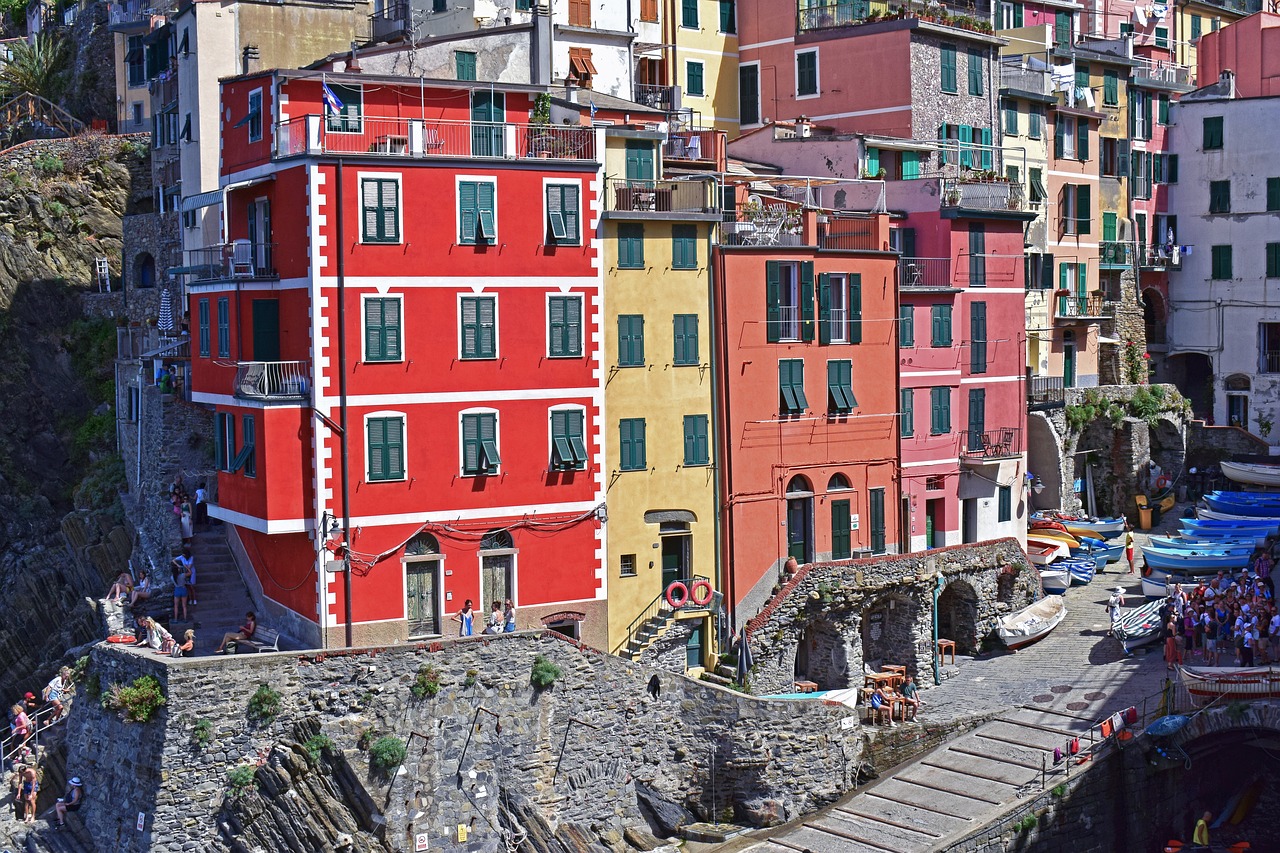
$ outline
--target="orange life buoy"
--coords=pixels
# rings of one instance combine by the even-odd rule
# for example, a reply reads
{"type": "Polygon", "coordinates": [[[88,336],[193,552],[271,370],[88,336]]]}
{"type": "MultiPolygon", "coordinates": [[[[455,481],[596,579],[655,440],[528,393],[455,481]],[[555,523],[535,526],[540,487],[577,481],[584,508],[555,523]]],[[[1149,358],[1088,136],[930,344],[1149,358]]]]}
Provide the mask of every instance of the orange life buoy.
{"type": "Polygon", "coordinates": [[[685,605],[689,599],[689,591],[685,584],[677,580],[668,586],[665,593],[665,597],[668,604],[673,608],[679,608],[685,605]]]}
{"type": "Polygon", "coordinates": [[[137,637],[129,634],[120,634],[118,635],[112,635],[107,638],[107,642],[115,644],[133,643],[137,643],[137,637]]]}
{"type": "Polygon", "coordinates": [[[711,584],[706,580],[697,580],[692,585],[690,592],[690,598],[695,605],[702,606],[709,604],[713,597],[713,590],[711,584]],[[703,590],[706,594],[701,594],[703,590]]]}
{"type": "Polygon", "coordinates": [[[1167,476],[1161,475],[1156,482],[1157,487],[1161,489],[1167,488],[1171,482],[1167,476]]]}

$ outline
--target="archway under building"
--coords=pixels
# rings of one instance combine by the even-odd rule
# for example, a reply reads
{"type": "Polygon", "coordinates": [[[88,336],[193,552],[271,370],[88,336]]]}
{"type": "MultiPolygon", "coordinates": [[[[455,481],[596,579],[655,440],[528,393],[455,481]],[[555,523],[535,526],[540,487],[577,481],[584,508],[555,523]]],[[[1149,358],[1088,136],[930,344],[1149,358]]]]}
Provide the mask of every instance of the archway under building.
{"type": "Polygon", "coordinates": [[[1165,300],[1162,294],[1157,290],[1149,288],[1143,291],[1142,298],[1145,332],[1148,345],[1162,345],[1167,343],[1166,329],[1167,315],[1165,300]]]}
{"type": "Polygon", "coordinates": [[[889,594],[876,600],[864,609],[861,616],[861,632],[862,657],[865,665],[877,669],[886,664],[907,666],[909,674],[915,674],[916,653],[915,640],[920,610],[918,603],[911,598],[900,594],[889,594]]]}
{"type": "MultiPolygon", "coordinates": [[[[842,689],[851,686],[850,670],[855,668],[856,652],[850,646],[849,640],[834,623],[824,620],[811,622],[804,628],[796,649],[794,673],[795,679],[814,682],[823,690],[842,689]]],[[[861,682],[861,674],[855,672],[859,686],[861,682]]]]}
{"type": "Polygon", "coordinates": [[[1215,392],[1213,382],[1214,377],[1212,362],[1206,353],[1175,353],[1168,356],[1166,363],[1169,379],[1192,404],[1194,417],[1205,420],[1209,425],[1214,425],[1215,392]]]}
{"type": "Polygon", "coordinates": [[[956,651],[960,654],[973,654],[977,652],[979,644],[977,625],[978,597],[972,585],[962,580],[953,580],[947,585],[939,596],[937,608],[938,637],[952,639],[956,644],[956,651]]]}

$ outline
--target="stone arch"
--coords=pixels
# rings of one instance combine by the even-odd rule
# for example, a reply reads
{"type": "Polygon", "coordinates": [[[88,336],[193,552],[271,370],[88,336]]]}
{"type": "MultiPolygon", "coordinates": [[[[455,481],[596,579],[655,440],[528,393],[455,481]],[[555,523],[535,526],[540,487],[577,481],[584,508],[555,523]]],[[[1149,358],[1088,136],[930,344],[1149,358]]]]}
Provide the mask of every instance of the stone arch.
{"type": "Polygon", "coordinates": [[[148,252],[138,252],[133,261],[133,283],[136,288],[154,288],[156,284],[156,269],[154,257],[148,252]]]}
{"type": "Polygon", "coordinates": [[[955,641],[957,654],[974,654],[978,649],[979,640],[977,627],[978,595],[974,588],[967,580],[953,579],[948,583],[939,596],[937,610],[938,636],[955,641]]]}
{"type": "Polygon", "coordinates": [[[917,652],[916,638],[921,608],[917,601],[907,595],[899,593],[889,593],[873,601],[862,610],[860,635],[863,662],[872,666],[891,664],[906,665],[910,674],[916,674],[917,652]]]}
{"type": "Polygon", "coordinates": [[[860,686],[861,678],[856,665],[856,650],[841,627],[825,619],[809,622],[801,633],[796,649],[794,671],[795,679],[814,682],[823,690],[842,689],[852,686],[860,686]]]}
{"type": "Polygon", "coordinates": [[[487,533],[482,539],[480,545],[480,550],[504,550],[514,548],[514,544],[509,531],[502,529],[496,529],[487,533]]]}

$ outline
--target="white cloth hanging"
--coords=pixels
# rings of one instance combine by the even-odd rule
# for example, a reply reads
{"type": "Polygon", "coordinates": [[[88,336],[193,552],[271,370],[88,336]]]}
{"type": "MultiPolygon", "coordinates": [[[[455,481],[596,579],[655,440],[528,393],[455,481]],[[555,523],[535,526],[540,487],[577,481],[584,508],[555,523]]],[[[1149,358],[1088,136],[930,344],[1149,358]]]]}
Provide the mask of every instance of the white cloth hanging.
{"type": "Polygon", "coordinates": [[[1145,9],[1141,7],[1135,7],[1134,12],[1134,17],[1140,28],[1145,28],[1147,25],[1147,17],[1145,9]]]}

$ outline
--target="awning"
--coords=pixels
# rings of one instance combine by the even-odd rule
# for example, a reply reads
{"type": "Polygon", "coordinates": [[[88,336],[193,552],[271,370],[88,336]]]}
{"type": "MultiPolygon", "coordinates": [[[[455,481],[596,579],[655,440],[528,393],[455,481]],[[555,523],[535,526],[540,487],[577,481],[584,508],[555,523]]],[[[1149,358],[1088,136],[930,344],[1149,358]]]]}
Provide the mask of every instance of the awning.
{"type": "Polygon", "coordinates": [[[182,200],[181,211],[185,213],[212,205],[221,203],[223,200],[223,190],[219,189],[187,197],[182,200]]]}
{"type": "Polygon", "coordinates": [[[865,142],[867,146],[884,150],[930,152],[937,148],[937,144],[913,140],[883,137],[867,136],[865,142]]]}
{"type": "Polygon", "coordinates": [[[595,76],[597,72],[590,58],[582,56],[572,56],[570,59],[571,68],[575,76],[582,78],[589,76],[595,76]]]}

